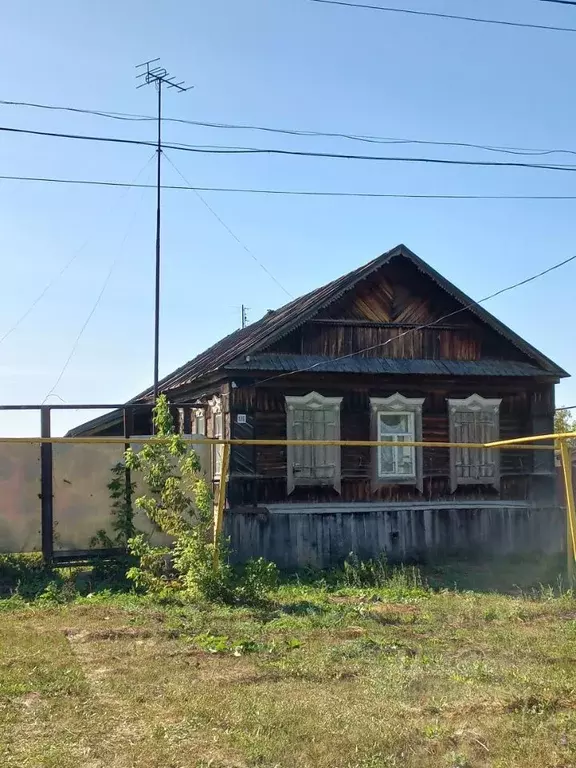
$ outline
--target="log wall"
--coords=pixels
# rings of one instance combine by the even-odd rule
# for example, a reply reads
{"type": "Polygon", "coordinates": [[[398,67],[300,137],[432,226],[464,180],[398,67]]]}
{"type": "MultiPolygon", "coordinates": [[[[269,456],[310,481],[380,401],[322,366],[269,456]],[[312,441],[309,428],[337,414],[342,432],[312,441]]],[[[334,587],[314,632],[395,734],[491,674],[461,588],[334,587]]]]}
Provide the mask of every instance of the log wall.
{"type": "MultiPolygon", "coordinates": [[[[436,377],[339,376],[303,374],[280,379],[263,386],[237,379],[230,395],[230,435],[234,437],[260,440],[286,439],[285,394],[300,395],[315,390],[325,396],[342,396],[341,419],[341,440],[370,440],[370,397],[386,397],[398,392],[407,397],[423,397],[423,441],[449,442],[448,398],[465,398],[475,393],[487,398],[501,398],[500,419],[500,437],[504,439],[552,431],[554,402],[553,385],[517,379],[443,379],[436,377]],[[236,424],[238,413],[247,419],[245,424],[236,424]]],[[[341,448],[342,482],[341,494],[326,488],[297,488],[288,499],[286,489],[286,448],[282,446],[249,446],[232,448],[229,496],[231,506],[293,502],[333,502],[435,500],[475,500],[484,499],[539,500],[544,503],[555,503],[553,456],[551,452],[507,450],[501,452],[501,486],[499,491],[485,485],[461,487],[452,495],[449,484],[449,449],[425,449],[423,453],[424,471],[423,495],[411,485],[387,485],[373,488],[371,483],[373,453],[370,448],[346,447],[341,448]]]]}

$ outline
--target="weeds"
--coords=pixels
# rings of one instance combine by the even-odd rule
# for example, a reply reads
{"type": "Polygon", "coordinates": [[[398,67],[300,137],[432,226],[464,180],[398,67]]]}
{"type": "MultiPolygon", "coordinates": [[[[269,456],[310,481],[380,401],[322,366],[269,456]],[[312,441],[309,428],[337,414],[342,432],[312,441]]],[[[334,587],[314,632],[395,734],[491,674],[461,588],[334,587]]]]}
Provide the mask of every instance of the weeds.
{"type": "Polygon", "coordinates": [[[106,549],[120,549],[126,551],[128,547],[128,542],[138,533],[134,524],[134,512],[131,501],[132,496],[137,484],[128,481],[126,473],[126,463],[119,462],[111,469],[112,477],[107,486],[111,501],[111,512],[113,536],[112,537],[103,529],[99,530],[89,543],[92,548],[100,547],[106,549]]]}
{"type": "Polygon", "coordinates": [[[293,768],[413,768],[444,767],[561,768],[576,764],[576,704],[573,666],[576,606],[571,593],[557,595],[547,592],[511,596],[430,589],[413,571],[386,566],[389,577],[369,586],[351,587],[350,575],[330,573],[316,583],[282,579],[265,604],[245,605],[191,599],[185,590],[169,590],[167,596],[96,590],[93,574],[72,569],[53,572],[42,597],[29,603],[16,593],[0,603],[3,607],[0,652],[0,764],[72,767],[82,764],[115,768],[195,765],[293,768]]]}

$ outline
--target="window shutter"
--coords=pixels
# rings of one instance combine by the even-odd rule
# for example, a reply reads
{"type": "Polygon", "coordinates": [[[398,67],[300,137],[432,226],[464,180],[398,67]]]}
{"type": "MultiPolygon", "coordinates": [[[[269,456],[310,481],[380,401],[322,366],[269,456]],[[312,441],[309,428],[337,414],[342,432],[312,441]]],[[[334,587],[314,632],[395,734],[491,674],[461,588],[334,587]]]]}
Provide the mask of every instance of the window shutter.
{"type": "MultiPolygon", "coordinates": [[[[287,412],[287,439],[298,440],[313,440],[324,441],[340,439],[340,406],[342,398],[328,398],[313,392],[302,397],[286,396],[287,412]]],[[[340,492],[340,447],[321,445],[287,446],[287,489],[289,495],[297,485],[330,485],[340,492]]]]}
{"type": "MultiPolygon", "coordinates": [[[[499,436],[499,408],[501,400],[482,398],[476,394],[464,400],[449,399],[450,423],[450,441],[457,443],[486,443],[496,441],[499,436]]],[[[450,449],[451,461],[451,492],[455,491],[459,485],[474,484],[488,484],[498,488],[500,480],[499,450],[464,446],[450,449]]]]}

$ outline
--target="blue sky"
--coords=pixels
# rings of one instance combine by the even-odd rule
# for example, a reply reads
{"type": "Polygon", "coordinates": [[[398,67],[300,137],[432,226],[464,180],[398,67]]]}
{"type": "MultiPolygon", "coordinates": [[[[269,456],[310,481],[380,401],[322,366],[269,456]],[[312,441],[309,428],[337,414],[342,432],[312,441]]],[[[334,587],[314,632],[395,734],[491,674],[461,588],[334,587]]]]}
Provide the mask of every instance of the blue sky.
{"type": "MultiPolygon", "coordinates": [[[[2,99],[150,114],[156,109],[153,89],[135,89],[134,64],[159,55],[167,69],[196,87],[185,94],[167,93],[164,114],[188,119],[424,139],[549,148],[575,148],[574,35],[498,27],[334,7],[298,0],[218,0],[147,5],[131,0],[87,4],[61,0],[47,4],[21,0],[3,7],[2,99]]],[[[151,384],[155,193],[147,191],[0,181],[2,277],[0,284],[0,336],[9,329],[45,286],[77,252],[77,258],[21,325],[0,347],[0,402],[41,402],[53,385],[113,263],[113,276],[56,391],[65,402],[121,402],[151,384]]],[[[290,293],[297,296],[403,242],[476,299],[576,253],[574,201],[473,201],[307,198],[205,193],[205,200],[290,293]]],[[[167,373],[240,324],[240,303],[250,307],[250,320],[285,302],[286,296],[190,191],[164,194],[161,373],[167,373]]],[[[417,193],[494,194],[576,194],[575,175],[533,170],[449,167],[266,156],[240,157],[170,153],[171,158],[190,182],[200,185],[417,193]]],[[[150,149],[2,134],[0,160],[2,174],[154,181],[150,149]]],[[[572,300],[576,263],[485,306],[569,371],[575,370],[572,300]]],[[[480,159],[495,157],[472,149],[381,147],[325,138],[301,138],[167,124],[165,140],[203,144],[225,144],[480,159]]],[[[407,7],[576,27],[576,9],[528,0],[499,2],[464,0],[398,0],[407,7]]],[[[1,126],[153,139],[155,126],[0,105],[1,126]]],[[[3,434],[37,434],[37,415],[0,416],[3,434]]],[[[559,387],[558,403],[576,404],[576,384],[568,380],[559,387]]],[[[84,414],[68,413],[55,417],[56,432],[82,420],[84,414]]],[[[164,182],[181,183],[177,173],[165,163],[164,182]]],[[[552,159],[571,163],[570,155],[552,159]]]]}

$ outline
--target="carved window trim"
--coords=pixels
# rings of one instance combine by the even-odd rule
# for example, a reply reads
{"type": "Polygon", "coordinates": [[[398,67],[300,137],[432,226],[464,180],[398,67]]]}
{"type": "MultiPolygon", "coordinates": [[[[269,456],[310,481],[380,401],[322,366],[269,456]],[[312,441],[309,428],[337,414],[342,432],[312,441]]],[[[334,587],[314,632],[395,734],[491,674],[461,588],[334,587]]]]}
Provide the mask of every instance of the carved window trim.
{"type": "MultiPolygon", "coordinates": [[[[448,399],[450,431],[450,442],[484,443],[499,440],[500,426],[499,418],[501,398],[484,398],[476,393],[464,399],[448,399]]],[[[500,489],[500,449],[450,448],[450,474],[451,492],[455,492],[460,485],[487,485],[500,489]]]]}
{"type": "MultiPolygon", "coordinates": [[[[341,488],[341,450],[339,446],[295,446],[287,445],[287,494],[292,493],[296,487],[332,487],[340,494],[341,488]],[[325,474],[321,474],[324,468],[325,474]]],[[[285,396],[287,419],[287,439],[322,439],[320,438],[306,438],[303,432],[329,434],[325,439],[340,440],[340,414],[342,397],[325,397],[317,392],[313,391],[303,396],[285,396]],[[324,415],[323,420],[316,420],[312,414],[322,411],[324,415]]]]}
{"type": "MultiPolygon", "coordinates": [[[[413,442],[422,442],[422,408],[426,398],[407,398],[398,392],[388,397],[376,397],[370,398],[371,417],[371,439],[376,441],[380,440],[380,414],[410,414],[413,428],[413,442]]],[[[414,447],[412,453],[414,461],[414,473],[410,475],[401,474],[395,475],[388,474],[384,475],[380,473],[382,447],[373,447],[372,452],[372,482],[374,487],[379,487],[387,485],[412,485],[423,491],[423,448],[414,447]]]]}
{"type": "MultiPolygon", "coordinates": [[[[222,398],[215,394],[208,402],[211,414],[212,422],[212,438],[222,438],[224,435],[224,416],[222,408],[222,398]]],[[[212,451],[213,479],[220,480],[223,454],[223,444],[212,444],[212,451]]]]}

